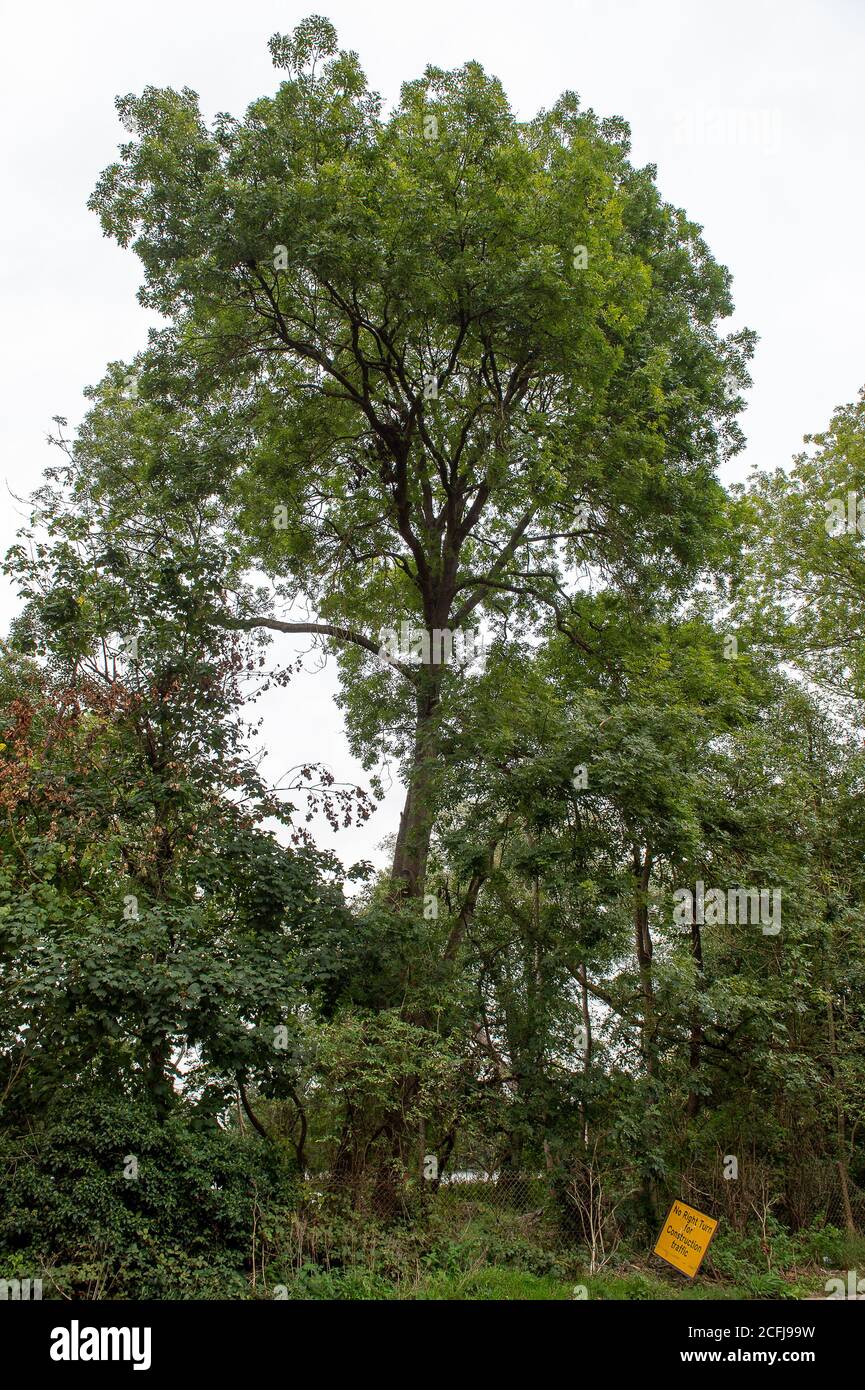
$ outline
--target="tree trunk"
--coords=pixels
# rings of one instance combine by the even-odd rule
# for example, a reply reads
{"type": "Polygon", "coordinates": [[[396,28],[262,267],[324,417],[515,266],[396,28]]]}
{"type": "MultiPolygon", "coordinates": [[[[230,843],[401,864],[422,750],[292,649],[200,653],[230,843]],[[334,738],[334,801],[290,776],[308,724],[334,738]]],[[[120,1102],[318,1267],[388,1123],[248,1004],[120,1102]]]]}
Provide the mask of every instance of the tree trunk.
{"type": "MultiPolygon", "coordinates": [[[[686,1113],[689,1118],[696,1118],[700,1107],[700,1096],[694,1085],[701,1063],[702,1055],[703,1033],[698,1010],[694,1008],[691,1013],[690,1034],[689,1063],[691,1082],[686,1105],[686,1113]]],[[[693,909],[691,925],[691,950],[697,973],[695,988],[699,991],[703,989],[703,957],[700,925],[696,919],[696,911],[693,909]]]]}
{"type": "Polygon", "coordinates": [[[847,1231],[855,1235],[855,1225],[849,1191],[848,1164],[846,1130],[843,1101],[838,1087],[837,1066],[837,1048],[833,1004],[830,996],[827,1001],[827,1018],[830,1055],[830,1065],[836,1096],[837,1165],[839,1177],[839,1184],[847,1231]]]}
{"type": "MultiPolygon", "coordinates": [[[[586,965],[583,961],[578,968],[577,975],[581,993],[581,1010],[583,1034],[583,1075],[586,1080],[590,1073],[592,1054],[592,1033],[586,965]]],[[[588,1116],[584,1099],[579,1105],[584,1146],[588,1150],[589,1137],[588,1116]]]]}
{"type": "MultiPolygon", "coordinates": [[[[655,1059],[657,1024],[652,968],[653,949],[649,921],[648,894],[652,864],[651,850],[647,845],[644,857],[638,846],[633,846],[633,870],[635,882],[634,903],[634,937],[643,1001],[641,1036],[641,1048],[646,1077],[651,1084],[656,1072],[655,1059]]],[[[647,1165],[643,1172],[643,1201],[650,1224],[656,1222],[659,1214],[659,1199],[657,1179],[647,1165]]],[[[653,1127],[657,1128],[653,1103],[652,1115],[653,1127]]]]}
{"type": "Polygon", "coordinates": [[[440,668],[426,667],[416,697],[416,722],[413,754],[404,807],[401,815],[392,868],[392,878],[403,894],[411,899],[423,896],[428,851],[436,816],[438,760],[440,749],[438,712],[441,680],[440,668]]]}
{"type": "Polygon", "coordinates": [[[652,863],[651,854],[647,847],[644,860],[636,846],[633,850],[633,869],[635,881],[634,914],[634,932],[636,953],[643,999],[642,1038],[642,1055],[647,1076],[651,1078],[655,1071],[655,1060],[654,1055],[657,1026],[652,971],[652,961],[653,949],[649,925],[648,902],[648,892],[652,863]]]}

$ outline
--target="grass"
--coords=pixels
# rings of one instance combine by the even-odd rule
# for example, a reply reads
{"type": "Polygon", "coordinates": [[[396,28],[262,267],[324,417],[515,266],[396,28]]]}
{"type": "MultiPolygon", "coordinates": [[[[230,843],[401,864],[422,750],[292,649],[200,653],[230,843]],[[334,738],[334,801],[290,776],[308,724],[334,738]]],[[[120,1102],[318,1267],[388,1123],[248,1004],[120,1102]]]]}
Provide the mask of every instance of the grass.
{"type": "Polygon", "coordinates": [[[560,1301],[574,1299],[574,1287],[550,1276],[538,1276],[524,1271],[493,1266],[461,1274],[436,1274],[421,1283],[413,1296],[419,1300],[472,1301],[560,1301]]]}
{"type": "Polygon", "coordinates": [[[757,1293],[752,1285],[698,1278],[693,1283],[660,1275],[651,1270],[605,1271],[595,1275],[578,1275],[572,1280],[549,1274],[537,1274],[521,1269],[489,1265],[461,1270],[438,1270],[415,1277],[391,1280],[374,1271],[357,1268],[329,1271],[307,1268],[300,1271],[287,1287],[289,1298],[298,1300],[359,1301],[709,1301],[752,1300],[756,1298],[802,1299],[810,1292],[822,1292],[825,1274],[812,1271],[802,1279],[785,1281],[757,1293]]]}
{"type": "MultiPolygon", "coordinates": [[[[688,1301],[712,1301],[753,1300],[756,1295],[744,1286],[717,1282],[713,1280],[689,1282],[663,1279],[650,1272],[606,1273],[584,1277],[577,1283],[568,1283],[550,1276],[539,1276],[523,1271],[492,1267],[461,1275],[438,1275],[419,1286],[413,1297],[420,1299],[456,1300],[553,1301],[688,1301]]],[[[809,1285],[789,1284],[787,1297],[802,1298],[809,1290],[809,1285]]]]}
{"type": "Polygon", "coordinates": [[[773,1226],[768,1256],[752,1233],[720,1232],[697,1279],[690,1281],[654,1257],[641,1239],[621,1244],[610,1263],[594,1274],[587,1273],[585,1250],[558,1239],[554,1228],[518,1213],[485,1211],[468,1205],[424,1226],[381,1228],[354,1216],[330,1219],[268,1253],[268,1274],[259,1296],[305,1300],[530,1301],[668,1301],[799,1300],[815,1295],[825,1297],[825,1282],[831,1275],[865,1266],[863,1242],[831,1227],[820,1227],[794,1235],[773,1226]],[[270,1291],[281,1278],[285,1286],[281,1296],[270,1291]]]}

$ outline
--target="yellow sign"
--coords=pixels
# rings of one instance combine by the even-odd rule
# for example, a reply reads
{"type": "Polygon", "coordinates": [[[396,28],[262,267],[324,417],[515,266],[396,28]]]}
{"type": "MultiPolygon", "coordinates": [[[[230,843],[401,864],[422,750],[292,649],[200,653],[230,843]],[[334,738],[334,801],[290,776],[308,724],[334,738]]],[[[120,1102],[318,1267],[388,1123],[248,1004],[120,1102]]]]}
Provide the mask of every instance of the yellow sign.
{"type": "Polygon", "coordinates": [[[691,1278],[695,1276],[718,1226],[718,1221],[702,1213],[682,1202],[674,1201],[653,1252],[691,1278]]]}

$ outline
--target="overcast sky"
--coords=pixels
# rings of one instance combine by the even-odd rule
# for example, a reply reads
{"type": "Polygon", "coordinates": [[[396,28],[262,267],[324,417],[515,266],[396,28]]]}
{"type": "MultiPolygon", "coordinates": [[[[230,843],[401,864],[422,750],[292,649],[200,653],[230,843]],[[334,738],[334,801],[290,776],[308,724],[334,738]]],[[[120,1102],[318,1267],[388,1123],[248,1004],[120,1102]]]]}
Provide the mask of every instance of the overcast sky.
{"type": "MultiPolygon", "coordinates": [[[[528,118],[569,87],[601,115],[622,115],[632,126],[634,162],[657,164],[661,193],[701,224],[714,255],[732,269],[737,312],[729,327],[747,324],[760,335],[746,417],[747,451],[725,472],[728,479],[789,462],[805,433],[823,428],[834,406],[853,399],[865,380],[865,2],[856,0],[505,0],[343,0],[279,0],[150,0],[134,7],[110,0],[5,5],[2,30],[2,242],[2,405],[0,409],[0,552],[5,551],[24,513],[8,493],[26,494],[36,485],[51,453],[44,442],[53,414],[80,420],[83,387],[100,379],[107,361],[128,358],[145,345],[148,317],[137,303],[138,261],[104,238],[85,201],[121,138],[113,97],[151,85],[194,88],[207,118],[222,109],[240,115],[250,101],[278,85],[265,42],[314,10],[335,21],[342,46],[357,50],[371,83],[389,101],[429,63],[448,68],[475,58],[502,80],[519,117],[528,118]]],[[[333,672],[305,675],[267,707],[264,735],[274,776],[309,756],[328,761],[339,781],[357,777],[332,700],[333,672]]],[[[340,835],[334,846],[347,862],[359,857],[381,858],[374,847],[395,825],[397,789],[365,829],[340,835]]],[[[0,579],[0,634],[17,604],[8,581],[0,579]]]]}

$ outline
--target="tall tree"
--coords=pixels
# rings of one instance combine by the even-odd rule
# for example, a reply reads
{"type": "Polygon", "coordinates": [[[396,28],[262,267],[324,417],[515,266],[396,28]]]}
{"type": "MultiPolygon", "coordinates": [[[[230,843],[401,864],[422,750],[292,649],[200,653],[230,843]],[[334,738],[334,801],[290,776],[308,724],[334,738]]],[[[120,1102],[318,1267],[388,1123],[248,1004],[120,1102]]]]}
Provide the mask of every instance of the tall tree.
{"type": "Polygon", "coordinates": [[[693,221],[661,200],[650,167],[633,168],[625,122],[599,119],[569,92],[531,121],[517,122],[499,83],[474,62],[453,73],[428,67],[385,119],[354,54],[339,51],[330,21],[314,16],[269,44],[275,63],[289,74],[275,95],[253,102],[242,121],[222,114],[207,128],[192,91],[153,90],[118,100],[120,116],[133,137],[101,178],[91,201],[107,233],[135,248],[145,270],[141,300],[170,320],[140,362],[137,389],[169,417],[182,457],[198,456],[222,490],[243,559],[268,573],[282,602],[306,609],[302,618],[240,605],[223,616],[238,625],[314,634],[339,652],[350,730],[368,759],[384,748],[403,757],[407,790],[392,866],[393,879],[409,897],[420,895],[442,788],[441,716],[465,670],[437,658],[435,632],[460,633],[485,618],[500,636],[551,617],[578,644],[590,645],[582,600],[588,580],[641,593],[647,604],[694,572],[712,550],[724,510],[712,470],[742,442],[735,422],[752,341],[747,331],[721,338],[715,325],[732,310],[728,272],[714,262],[693,221]],[[418,660],[400,650],[378,660],[382,631],[405,623],[427,635],[418,660]]]}

